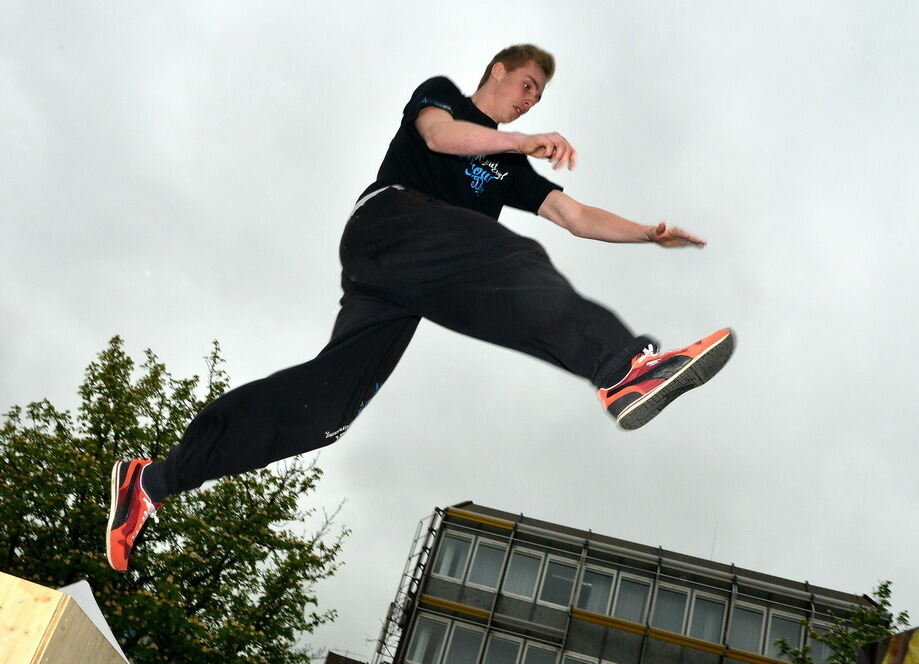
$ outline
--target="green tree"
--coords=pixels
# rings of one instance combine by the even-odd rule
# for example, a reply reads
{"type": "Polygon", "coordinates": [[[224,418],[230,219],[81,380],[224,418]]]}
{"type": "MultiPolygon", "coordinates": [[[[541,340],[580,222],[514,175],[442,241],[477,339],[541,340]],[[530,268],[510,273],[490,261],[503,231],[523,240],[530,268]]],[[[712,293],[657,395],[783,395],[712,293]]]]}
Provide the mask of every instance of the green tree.
{"type": "Polygon", "coordinates": [[[334,526],[335,515],[297,507],[301,498],[315,489],[322,473],[318,466],[295,459],[272,471],[267,469],[206,484],[203,488],[170,499],[159,512],[159,522],[149,524],[125,574],[108,567],[104,546],[110,470],[116,459],[162,457],[180,437],[188,421],[206,404],[227,389],[228,380],[216,341],[208,358],[204,397],[198,398],[199,376],[175,380],[149,349],[134,380],[135,366],[117,335],[86,371],[79,393],[81,401],[76,417],[45,400],[9,410],[0,430],[0,570],[46,586],[57,587],[88,579],[105,616],[128,657],[136,664],[163,662],[309,663],[309,652],[295,644],[302,635],[335,618],[335,611],[319,609],[312,585],[334,573],[346,529],[334,526]]]}
{"type": "MultiPolygon", "coordinates": [[[[862,645],[890,636],[906,629],[909,625],[909,617],[906,611],[901,612],[894,617],[891,612],[891,581],[883,581],[872,594],[872,603],[867,605],[859,605],[848,618],[833,616],[833,626],[827,631],[819,631],[806,621],[804,623],[811,640],[829,648],[831,655],[824,661],[828,664],[856,664],[858,660],[858,650],[862,645]]],[[[800,648],[792,648],[786,639],[779,639],[777,643],[782,656],[793,664],[815,664],[812,655],[813,647],[806,645],[800,648]]]]}

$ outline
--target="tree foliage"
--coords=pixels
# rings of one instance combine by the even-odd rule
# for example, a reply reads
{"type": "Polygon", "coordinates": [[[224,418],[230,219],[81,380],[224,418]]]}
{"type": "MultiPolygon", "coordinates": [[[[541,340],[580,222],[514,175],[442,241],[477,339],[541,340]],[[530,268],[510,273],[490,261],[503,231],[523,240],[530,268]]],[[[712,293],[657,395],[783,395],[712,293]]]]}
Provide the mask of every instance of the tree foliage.
{"type": "Polygon", "coordinates": [[[322,473],[318,467],[295,459],[277,467],[221,480],[171,499],[158,511],[159,521],[150,523],[126,573],[117,573],[107,565],[105,550],[110,469],[117,459],[162,458],[181,436],[187,423],[205,404],[227,390],[228,380],[216,342],[208,358],[203,397],[197,396],[200,378],[174,379],[149,349],[135,379],[135,366],[117,335],[88,367],[78,393],[82,401],[75,416],[45,400],[9,410],[0,431],[0,570],[52,588],[87,579],[105,616],[125,652],[134,664],[185,661],[205,664],[226,662],[309,663],[309,652],[295,645],[300,636],[335,618],[335,611],[319,609],[312,585],[336,572],[345,528],[333,532],[335,513],[318,515],[299,506],[301,498],[315,489],[322,473]]]}
{"type": "MultiPolygon", "coordinates": [[[[859,605],[850,616],[845,619],[837,616],[833,616],[833,625],[828,631],[816,630],[813,625],[805,622],[806,629],[811,640],[828,648],[830,652],[825,664],[857,664],[859,647],[868,643],[882,639],[897,633],[907,628],[909,624],[908,612],[902,611],[894,617],[891,612],[891,581],[883,581],[872,594],[872,603],[868,605],[859,605]]],[[[782,656],[793,664],[814,664],[813,653],[814,648],[808,645],[798,648],[792,648],[786,639],[779,639],[777,643],[782,656]]]]}

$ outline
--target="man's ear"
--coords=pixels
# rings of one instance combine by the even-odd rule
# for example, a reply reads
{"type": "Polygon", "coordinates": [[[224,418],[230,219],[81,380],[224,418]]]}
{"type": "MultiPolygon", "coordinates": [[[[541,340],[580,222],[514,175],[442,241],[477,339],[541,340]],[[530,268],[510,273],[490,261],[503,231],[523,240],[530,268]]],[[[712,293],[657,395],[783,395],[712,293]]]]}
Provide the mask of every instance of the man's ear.
{"type": "Polygon", "coordinates": [[[496,62],[493,66],[491,72],[491,77],[499,81],[503,78],[507,71],[505,64],[502,62],[496,62]]]}

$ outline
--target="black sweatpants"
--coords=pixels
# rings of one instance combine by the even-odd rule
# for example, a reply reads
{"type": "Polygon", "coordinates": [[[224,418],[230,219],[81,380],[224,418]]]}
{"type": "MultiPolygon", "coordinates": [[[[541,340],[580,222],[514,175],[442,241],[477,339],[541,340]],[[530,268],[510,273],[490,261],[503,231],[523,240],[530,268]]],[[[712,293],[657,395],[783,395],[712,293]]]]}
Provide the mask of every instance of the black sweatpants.
{"type": "Polygon", "coordinates": [[[463,334],[527,353],[589,380],[599,388],[616,382],[625,374],[629,360],[652,340],[634,336],[612,312],[578,295],[553,265],[537,241],[517,235],[490,217],[444,203],[414,191],[388,188],[357,207],[346,225],[340,244],[344,294],[330,342],[314,359],[231,390],[205,407],[190,424],[179,445],[169,452],[165,465],[166,487],[171,495],[200,486],[204,481],[263,467],[274,461],[320,448],[337,440],[389,376],[410,341],[421,317],[463,334]]]}

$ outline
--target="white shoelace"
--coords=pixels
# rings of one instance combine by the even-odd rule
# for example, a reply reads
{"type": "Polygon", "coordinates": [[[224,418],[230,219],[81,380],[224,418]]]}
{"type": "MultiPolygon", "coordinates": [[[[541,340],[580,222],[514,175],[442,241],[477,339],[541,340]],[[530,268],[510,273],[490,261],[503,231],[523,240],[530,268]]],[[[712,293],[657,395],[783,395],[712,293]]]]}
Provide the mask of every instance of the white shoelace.
{"type": "MultiPolygon", "coordinates": [[[[141,496],[144,505],[144,509],[142,517],[143,524],[146,522],[147,519],[152,518],[154,522],[158,523],[158,517],[156,514],[156,507],[148,497],[145,494],[141,496]]],[[[136,535],[128,536],[128,542],[132,547],[136,539],[136,535]]],[[[136,534],[138,535],[145,525],[142,525],[136,534]]]]}
{"type": "Polygon", "coordinates": [[[152,518],[154,522],[158,523],[158,517],[156,513],[156,508],[151,501],[147,498],[145,498],[145,503],[144,520],[152,518]]]}

